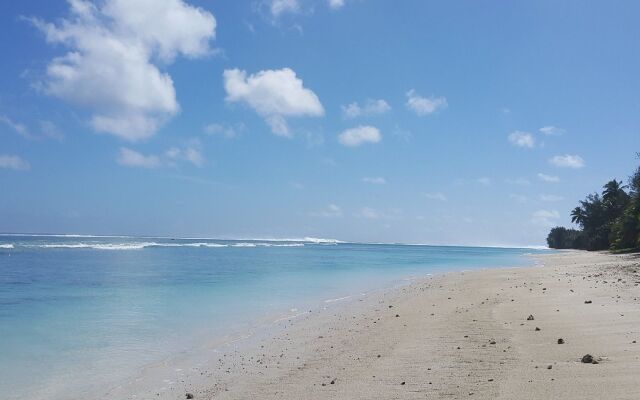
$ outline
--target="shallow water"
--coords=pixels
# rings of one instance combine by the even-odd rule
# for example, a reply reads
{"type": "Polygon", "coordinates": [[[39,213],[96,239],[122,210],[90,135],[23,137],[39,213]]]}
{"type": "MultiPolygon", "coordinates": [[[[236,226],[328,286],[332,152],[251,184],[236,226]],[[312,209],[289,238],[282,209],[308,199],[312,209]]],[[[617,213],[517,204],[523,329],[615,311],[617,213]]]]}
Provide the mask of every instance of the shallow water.
{"type": "Polygon", "coordinates": [[[288,314],[317,307],[352,295],[393,285],[407,278],[454,270],[490,267],[530,265],[533,261],[524,255],[542,251],[524,249],[422,246],[340,243],[310,239],[281,241],[251,240],[174,239],[115,237],[20,236],[0,236],[0,393],[11,399],[60,399],[111,386],[135,374],[144,366],[185,350],[202,337],[215,337],[242,332],[266,316],[288,314]]]}

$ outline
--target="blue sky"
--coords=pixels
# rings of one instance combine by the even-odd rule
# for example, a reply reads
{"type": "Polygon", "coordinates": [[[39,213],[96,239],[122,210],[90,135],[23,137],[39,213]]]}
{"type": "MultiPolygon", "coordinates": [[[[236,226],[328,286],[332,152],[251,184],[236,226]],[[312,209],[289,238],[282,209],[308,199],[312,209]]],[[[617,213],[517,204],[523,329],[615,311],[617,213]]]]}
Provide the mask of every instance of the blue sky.
{"type": "Polygon", "coordinates": [[[640,5],[633,1],[610,2],[554,1],[525,2],[334,0],[268,0],[245,1],[161,0],[47,1],[26,0],[0,4],[0,188],[0,231],[227,237],[326,237],[357,241],[495,245],[541,245],[551,225],[569,224],[568,213],[577,201],[612,178],[626,179],[636,164],[635,152],[640,151],[640,27],[637,23],[640,5]]]}

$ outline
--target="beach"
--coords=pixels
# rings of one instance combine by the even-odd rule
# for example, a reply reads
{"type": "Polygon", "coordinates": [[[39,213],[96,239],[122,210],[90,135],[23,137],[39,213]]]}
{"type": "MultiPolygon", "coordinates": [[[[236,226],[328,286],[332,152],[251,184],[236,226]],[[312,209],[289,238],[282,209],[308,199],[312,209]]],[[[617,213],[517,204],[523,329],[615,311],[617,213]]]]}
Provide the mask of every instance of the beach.
{"type": "MultiPolygon", "coordinates": [[[[234,345],[206,366],[180,372],[174,381],[158,390],[138,393],[132,398],[261,399],[547,399],[637,399],[640,394],[640,311],[639,302],[640,264],[637,256],[574,251],[536,256],[540,266],[519,268],[501,268],[445,273],[351,301],[340,306],[286,320],[278,334],[249,345],[234,345]],[[581,358],[591,354],[595,363],[582,363],[581,358]]],[[[115,398],[134,388],[125,386],[109,394],[115,398]]]]}

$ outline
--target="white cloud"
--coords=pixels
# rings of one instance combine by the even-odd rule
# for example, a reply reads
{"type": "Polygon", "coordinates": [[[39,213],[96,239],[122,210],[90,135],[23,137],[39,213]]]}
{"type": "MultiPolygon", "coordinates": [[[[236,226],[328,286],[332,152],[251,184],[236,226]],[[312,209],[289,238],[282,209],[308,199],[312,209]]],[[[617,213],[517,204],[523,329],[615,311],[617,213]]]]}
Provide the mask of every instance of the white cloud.
{"type": "Polygon", "coordinates": [[[300,11],[300,5],[298,0],[269,0],[268,5],[269,11],[274,18],[277,18],[283,14],[288,13],[296,13],[300,11]]]}
{"type": "Polygon", "coordinates": [[[559,167],[578,169],[583,168],[585,165],[584,159],[578,155],[564,154],[566,155],[558,155],[553,157],[548,161],[552,164],[559,167]]]}
{"type": "Polygon", "coordinates": [[[245,129],[245,125],[241,123],[240,124],[232,125],[214,123],[204,126],[204,132],[209,135],[216,136],[221,136],[228,139],[232,139],[235,138],[245,129]]]}
{"type": "Polygon", "coordinates": [[[409,109],[413,111],[418,115],[422,116],[431,114],[439,110],[447,107],[448,105],[447,101],[445,97],[431,97],[427,98],[419,95],[415,92],[416,91],[412,89],[406,93],[408,99],[406,104],[409,109]]]}
{"type": "Polygon", "coordinates": [[[362,179],[363,182],[373,184],[385,184],[387,183],[384,177],[366,177],[362,179]]]}
{"type": "Polygon", "coordinates": [[[338,137],[339,142],[344,146],[353,147],[359,146],[365,143],[377,143],[381,141],[382,137],[378,129],[372,126],[359,126],[354,128],[348,129],[342,132],[338,137]]]}
{"type": "Polygon", "coordinates": [[[343,214],[342,209],[337,205],[333,204],[329,204],[325,209],[315,212],[310,213],[311,216],[318,217],[326,218],[337,217],[341,217],[343,214]]]}
{"type": "Polygon", "coordinates": [[[483,177],[476,179],[476,182],[482,185],[486,186],[490,186],[492,182],[492,181],[490,178],[486,177],[483,177]]]}
{"type": "Polygon", "coordinates": [[[549,194],[542,194],[540,195],[540,199],[541,201],[550,202],[555,202],[562,201],[564,198],[561,196],[549,194]]]}
{"type": "Polygon", "coordinates": [[[539,129],[540,132],[546,135],[561,135],[565,133],[566,132],[564,129],[553,126],[546,126],[539,129]]]}
{"type": "Polygon", "coordinates": [[[342,8],[345,4],[345,0],[328,0],[328,4],[331,9],[338,9],[342,8]]]}
{"type": "Polygon", "coordinates": [[[284,117],[312,116],[316,117],[324,115],[324,109],[315,93],[303,86],[303,81],[297,77],[295,72],[287,67],[279,70],[264,70],[248,76],[246,72],[238,69],[225,70],[223,74],[225,90],[227,94],[226,101],[231,102],[244,102],[264,118],[275,134],[288,137],[292,136],[284,117]]]}
{"type": "Polygon", "coordinates": [[[125,166],[132,167],[139,167],[151,169],[152,168],[157,168],[161,166],[161,162],[159,157],[154,155],[144,155],[131,149],[125,147],[121,147],[117,159],[118,164],[125,166]]]}
{"type": "Polygon", "coordinates": [[[559,217],[559,213],[555,210],[539,210],[534,212],[530,221],[535,224],[547,227],[554,226],[556,223],[556,221],[559,217]]]}
{"type": "Polygon", "coordinates": [[[532,134],[526,132],[518,131],[513,131],[508,137],[509,142],[515,146],[520,147],[533,148],[535,145],[535,140],[532,134]]]}
{"type": "Polygon", "coordinates": [[[425,193],[424,195],[427,199],[441,201],[447,201],[447,198],[443,193],[439,192],[435,192],[433,193],[425,193]]]}
{"type": "Polygon", "coordinates": [[[164,121],[178,113],[179,109],[172,80],[168,73],[160,71],[156,63],[168,65],[179,55],[196,58],[210,53],[209,41],[215,37],[216,20],[212,14],[202,9],[188,5],[182,0],[106,0],[99,5],[83,0],[69,0],[71,16],[57,24],[47,23],[37,19],[31,20],[46,36],[47,42],[65,45],[70,50],[64,55],[53,59],[47,67],[46,79],[38,85],[46,93],[92,111],[91,124],[95,131],[113,134],[127,140],[133,141],[151,137],[164,121]]]}
{"type": "Polygon", "coordinates": [[[20,123],[14,121],[8,117],[3,115],[0,115],[0,122],[8,126],[17,133],[22,136],[29,139],[33,137],[32,136],[26,126],[20,123]]]}
{"type": "Polygon", "coordinates": [[[51,121],[45,121],[40,121],[40,128],[42,133],[45,137],[61,141],[64,139],[64,134],[60,132],[56,124],[51,121]]]}
{"type": "Polygon", "coordinates": [[[121,147],[116,160],[119,165],[131,167],[139,167],[151,169],[169,166],[177,166],[177,162],[187,162],[197,167],[202,167],[206,161],[200,150],[200,142],[196,139],[192,139],[183,147],[172,147],[168,149],[161,155],[151,154],[146,155],[126,147],[121,147]]]}
{"type": "Polygon", "coordinates": [[[342,106],[342,110],[345,117],[350,118],[354,118],[362,116],[367,116],[371,115],[382,114],[387,112],[392,109],[385,100],[381,99],[376,100],[372,99],[368,99],[361,107],[356,101],[346,106],[342,106]]]}
{"type": "Polygon", "coordinates": [[[559,182],[560,180],[560,178],[556,176],[553,176],[541,173],[538,173],[537,176],[540,180],[547,182],[559,182]]]}
{"type": "Polygon", "coordinates": [[[18,156],[14,155],[8,155],[0,155],[0,168],[10,169],[17,170],[30,170],[30,164],[25,160],[18,156]]]}
{"type": "Polygon", "coordinates": [[[198,167],[200,167],[204,165],[205,160],[199,148],[200,146],[200,142],[196,140],[191,142],[188,146],[183,148],[173,147],[165,152],[166,157],[172,161],[186,161],[198,167]]]}

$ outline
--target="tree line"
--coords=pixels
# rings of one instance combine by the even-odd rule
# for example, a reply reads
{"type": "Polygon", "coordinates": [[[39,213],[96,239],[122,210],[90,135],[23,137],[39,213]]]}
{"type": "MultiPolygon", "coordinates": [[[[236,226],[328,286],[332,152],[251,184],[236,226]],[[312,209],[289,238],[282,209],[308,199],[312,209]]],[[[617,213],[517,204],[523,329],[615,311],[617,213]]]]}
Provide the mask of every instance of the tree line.
{"type": "MultiPolygon", "coordinates": [[[[626,186],[622,181],[614,179],[605,184],[601,193],[590,194],[571,211],[571,221],[577,225],[580,229],[570,229],[563,227],[556,227],[552,228],[547,238],[548,247],[557,249],[614,250],[640,250],[640,165],[631,176],[626,186]]],[[[640,160],[640,152],[638,156],[640,160]]]]}

